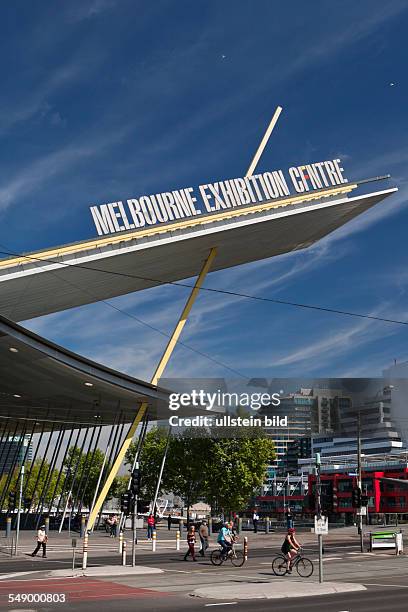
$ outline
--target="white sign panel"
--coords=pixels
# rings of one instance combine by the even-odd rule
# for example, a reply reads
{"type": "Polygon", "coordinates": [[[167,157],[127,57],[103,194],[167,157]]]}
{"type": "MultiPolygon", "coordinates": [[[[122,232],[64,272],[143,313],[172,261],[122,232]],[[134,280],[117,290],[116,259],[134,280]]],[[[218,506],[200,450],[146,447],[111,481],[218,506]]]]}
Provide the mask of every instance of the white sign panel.
{"type": "Polygon", "coordinates": [[[281,170],[276,170],[241,178],[237,178],[200,185],[197,190],[191,187],[118,201],[89,207],[99,236],[172,222],[187,218],[247,205],[254,205],[281,198],[345,184],[349,181],[344,177],[340,159],[333,159],[289,168],[285,173],[281,170]]]}
{"type": "Polygon", "coordinates": [[[315,534],[320,535],[327,535],[328,533],[328,517],[322,515],[319,519],[316,515],[315,518],[315,534]]]}

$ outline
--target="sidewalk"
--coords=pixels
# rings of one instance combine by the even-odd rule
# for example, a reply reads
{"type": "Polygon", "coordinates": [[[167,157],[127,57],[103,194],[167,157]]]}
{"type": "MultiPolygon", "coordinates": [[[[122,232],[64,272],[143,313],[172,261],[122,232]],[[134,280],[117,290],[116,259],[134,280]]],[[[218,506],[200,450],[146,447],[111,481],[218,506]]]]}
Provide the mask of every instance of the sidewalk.
{"type": "Polygon", "coordinates": [[[298,597],[304,597],[367,590],[362,584],[352,583],[327,582],[322,584],[314,582],[303,582],[292,580],[281,581],[281,579],[270,583],[262,583],[234,584],[230,586],[213,586],[197,589],[191,593],[192,596],[202,598],[224,600],[274,599],[298,597]]]}

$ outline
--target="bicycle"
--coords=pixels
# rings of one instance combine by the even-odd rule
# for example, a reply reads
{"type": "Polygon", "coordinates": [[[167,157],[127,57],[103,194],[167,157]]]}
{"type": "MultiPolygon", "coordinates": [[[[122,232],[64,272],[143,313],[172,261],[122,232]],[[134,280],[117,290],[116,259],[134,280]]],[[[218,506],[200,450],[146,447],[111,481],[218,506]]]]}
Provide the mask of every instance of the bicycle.
{"type": "Polygon", "coordinates": [[[225,561],[230,560],[233,566],[237,567],[241,567],[245,562],[245,558],[243,551],[235,550],[235,543],[233,543],[231,549],[225,554],[222,548],[217,549],[212,551],[210,557],[211,563],[215,566],[221,566],[225,561]]]}
{"type": "MultiPolygon", "coordinates": [[[[309,558],[304,557],[299,550],[296,555],[291,561],[290,567],[292,568],[295,567],[297,572],[299,576],[305,578],[309,577],[313,574],[314,568],[313,562],[309,558]]],[[[272,562],[272,570],[276,576],[283,576],[289,573],[287,569],[287,557],[282,554],[274,558],[272,562]]]]}

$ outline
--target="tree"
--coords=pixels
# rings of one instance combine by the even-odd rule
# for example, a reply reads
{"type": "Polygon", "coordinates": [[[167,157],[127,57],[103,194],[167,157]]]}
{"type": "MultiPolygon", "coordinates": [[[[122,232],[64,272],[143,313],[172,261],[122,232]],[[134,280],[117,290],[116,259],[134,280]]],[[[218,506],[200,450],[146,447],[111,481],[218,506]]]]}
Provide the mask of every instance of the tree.
{"type": "Polygon", "coordinates": [[[211,449],[213,442],[206,431],[194,429],[185,430],[182,434],[173,437],[170,441],[164,484],[166,489],[181,497],[187,507],[187,517],[188,519],[190,506],[206,496],[208,485],[208,480],[212,478],[211,467],[208,463],[208,459],[211,455],[211,449]]]}
{"type": "MultiPolygon", "coordinates": [[[[68,451],[63,466],[65,473],[66,482],[65,489],[65,494],[72,490],[72,496],[75,501],[78,500],[79,504],[89,508],[92,503],[99,479],[100,474],[104,464],[104,454],[99,448],[88,455],[76,447],[71,447],[68,451]]],[[[116,491],[118,483],[115,478],[108,493],[107,500],[116,495],[116,491]]],[[[109,473],[110,468],[110,464],[105,464],[104,473],[109,473]]]]}
{"type": "MultiPolygon", "coordinates": [[[[152,501],[154,497],[161,464],[165,449],[168,435],[165,429],[155,427],[146,433],[142,449],[139,460],[139,465],[141,476],[141,491],[139,495],[140,498],[152,501]]],[[[125,464],[129,466],[129,472],[132,466],[135,456],[137,445],[137,441],[130,445],[125,457],[125,464]]],[[[163,474],[162,485],[158,493],[164,490],[164,483],[167,471],[167,465],[163,474]]]]}
{"type": "MultiPolygon", "coordinates": [[[[38,457],[33,464],[30,462],[25,463],[25,477],[23,481],[23,487],[24,497],[31,500],[31,508],[35,508],[42,501],[46,508],[60,495],[62,488],[64,479],[63,475],[59,478],[60,471],[55,468],[51,471],[51,466],[48,461],[38,457]]],[[[9,485],[8,492],[19,494],[19,485],[18,478],[20,471],[20,467],[17,467],[14,471],[9,485]]],[[[3,489],[6,483],[6,477],[0,483],[0,490],[3,489]]],[[[8,507],[8,495],[5,501],[5,507],[8,507]]]]}
{"type": "Polygon", "coordinates": [[[229,437],[222,437],[226,432],[220,431],[211,448],[211,454],[209,461],[211,477],[208,481],[208,501],[219,509],[229,513],[242,510],[246,508],[251,497],[264,482],[267,466],[275,457],[274,445],[272,440],[267,437],[261,429],[240,427],[233,438],[233,431],[228,429],[229,437]]]}

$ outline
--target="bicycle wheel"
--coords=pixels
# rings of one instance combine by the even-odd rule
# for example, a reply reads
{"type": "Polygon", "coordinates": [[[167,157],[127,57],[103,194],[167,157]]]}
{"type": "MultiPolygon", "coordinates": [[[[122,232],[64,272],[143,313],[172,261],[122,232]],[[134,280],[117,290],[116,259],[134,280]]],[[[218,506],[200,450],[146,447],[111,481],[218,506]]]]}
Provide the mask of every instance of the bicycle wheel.
{"type": "Polygon", "coordinates": [[[245,559],[244,555],[242,551],[235,551],[235,552],[231,557],[231,561],[232,565],[236,567],[240,567],[245,563],[245,559]]]}
{"type": "Polygon", "coordinates": [[[314,567],[312,562],[310,559],[301,557],[296,564],[296,569],[299,576],[307,578],[313,574],[314,567]]]}
{"type": "Polygon", "coordinates": [[[272,560],[272,570],[276,576],[283,576],[285,575],[287,570],[286,561],[284,557],[282,556],[278,556],[272,560]]]}
{"type": "Polygon", "coordinates": [[[223,563],[224,559],[220,550],[215,550],[211,552],[210,559],[212,564],[216,566],[220,566],[223,563]]]}

